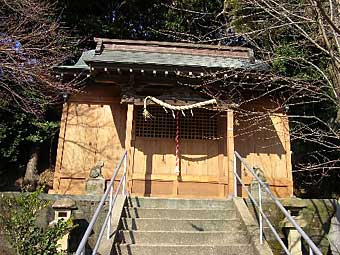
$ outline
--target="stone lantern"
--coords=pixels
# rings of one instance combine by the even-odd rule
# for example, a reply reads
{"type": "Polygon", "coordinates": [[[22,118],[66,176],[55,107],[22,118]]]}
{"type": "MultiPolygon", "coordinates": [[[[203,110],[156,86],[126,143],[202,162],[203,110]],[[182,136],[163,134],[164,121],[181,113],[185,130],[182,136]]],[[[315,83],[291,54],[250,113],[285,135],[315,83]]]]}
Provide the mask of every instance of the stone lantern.
{"type": "MultiPolygon", "coordinates": [[[[287,235],[288,243],[288,249],[291,254],[292,255],[302,255],[302,249],[301,236],[300,234],[290,221],[286,218],[279,224],[287,235]]],[[[295,200],[291,201],[289,200],[285,200],[287,201],[282,201],[282,203],[300,227],[303,228],[307,225],[307,222],[303,219],[303,215],[300,214],[301,210],[307,206],[304,201],[300,200],[295,200]]]]}
{"type": "MultiPolygon", "coordinates": [[[[55,211],[53,223],[59,222],[57,221],[59,220],[67,220],[71,217],[72,213],[73,210],[77,209],[75,201],[69,198],[63,198],[55,201],[52,207],[55,211]]],[[[69,234],[65,234],[62,238],[58,240],[59,247],[58,250],[60,251],[64,251],[68,249],[68,240],[69,234]]]]}

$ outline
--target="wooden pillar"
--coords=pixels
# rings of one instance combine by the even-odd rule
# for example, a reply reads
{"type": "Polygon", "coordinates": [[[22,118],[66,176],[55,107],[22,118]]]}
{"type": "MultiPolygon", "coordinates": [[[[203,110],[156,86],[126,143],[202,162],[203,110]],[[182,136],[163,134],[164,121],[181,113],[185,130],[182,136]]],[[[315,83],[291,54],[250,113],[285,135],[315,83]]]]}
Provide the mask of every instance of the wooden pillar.
{"type": "Polygon", "coordinates": [[[173,181],[172,194],[173,197],[177,197],[178,195],[178,187],[179,185],[178,176],[175,177],[177,178],[173,181]]]}
{"type": "Polygon", "coordinates": [[[126,129],[125,144],[125,149],[127,152],[127,180],[126,178],[127,184],[127,189],[131,195],[132,186],[132,182],[133,154],[133,148],[132,144],[133,136],[133,125],[134,105],[132,104],[128,104],[127,107],[126,129]]]}
{"type": "Polygon", "coordinates": [[[64,151],[65,140],[67,125],[68,116],[69,112],[69,103],[64,103],[63,105],[62,114],[59,133],[58,142],[57,153],[55,171],[53,181],[53,190],[49,190],[49,194],[53,194],[58,193],[60,184],[60,180],[62,168],[63,155],[64,151]]]}
{"type": "Polygon", "coordinates": [[[234,164],[234,123],[233,119],[234,117],[233,110],[228,110],[227,113],[227,156],[228,160],[227,169],[228,173],[225,175],[228,176],[228,192],[229,196],[234,196],[234,176],[233,172],[234,164]]]}
{"type": "Polygon", "coordinates": [[[226,149],[227,145],[226,130],[227,122],[227,118],[226,114],[222,114],[224,115],[221,115],[218,123],[218,132],[219,136],[223,137],[223,139],[219,139],[218,144],[218,153],[219,151],[218,158],[219,178],[220,182],[218,188],[219,192],[218,190],[219,197],[224,198],[228,195],[228,191],[227,187],[228,181],[228,175],[227,168],[228,170],[227,153],[226,149]]]}
{"type": "Polygon", "coordinates": [[[290,134],[289,124],[289,120],[287,115],[286,114],[282,117],[283,125],[284,138],[286,153],[286,166],[287,176],[289,181],[288,182],[287,193],[289,197],[292,197],[293,195],[293,183],[292,170],[291,153],[290,134]]]}

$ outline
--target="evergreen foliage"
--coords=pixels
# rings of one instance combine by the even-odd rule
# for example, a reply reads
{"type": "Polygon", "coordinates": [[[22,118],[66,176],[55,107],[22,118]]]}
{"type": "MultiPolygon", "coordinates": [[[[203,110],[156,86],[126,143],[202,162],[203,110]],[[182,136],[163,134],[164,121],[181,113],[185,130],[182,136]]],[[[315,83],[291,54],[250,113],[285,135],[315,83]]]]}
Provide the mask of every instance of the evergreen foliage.
{"type": "Polygon", "coordinates": [[[62,221],[64,220],[59,220],[54,226],[50,226],[46,229],[42,229],[37,222],[38,217],[41,210],[47,207],[50,204],[38,197],[42,193],[42,188],[32,193],[22,193],[18,196],[13,198],[3,197],[0,200],[1,211],[4,212],[0,217],[0,226],[4,231],[9,242],[15,250],[17,255],[59,255],[66,254],[63,252],[57,252],[57,240],[58,240],[73,228],[72,220],[62,221]]]}

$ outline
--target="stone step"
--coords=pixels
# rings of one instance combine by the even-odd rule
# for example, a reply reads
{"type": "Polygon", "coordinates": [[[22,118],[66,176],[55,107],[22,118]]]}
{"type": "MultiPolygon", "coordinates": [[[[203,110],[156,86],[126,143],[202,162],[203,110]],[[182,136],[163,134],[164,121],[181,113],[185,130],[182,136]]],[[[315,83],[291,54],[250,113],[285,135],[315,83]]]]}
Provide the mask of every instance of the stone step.
{"type": "Polygon", "coordinates": [[[125,207],[122,216],[128,218],[159,218],[182,219],[233,219],[237,217],[237,213],[236,210],[230,209],[179,209],[157,208],[147,208],[129,207],[125,207]]]}
{"type": "Polygon", "coordinates": [[[252,246],[248,244],[224,245],[223,246],[207,245],[193,245],[195,246],[187,245],[150,245],[128,244],[121,244],[119,245],[115,245],[114,249],[113,254],[118,255],[243,255],[241,254],[251,255],[256,254],[252,246]]]}
{"type": "Polygon", "coordinates": [[[244,230],[245,228],[244,224],[238,219],[227,219],[229,220],[213,219],[208,220],[206,219],[171,219],[149,218],[121,218],[122,226],[123,230],[133,230],[156,231],[212,231],[221,231],[225,230],[230,231],[244,230]]]}
{"type": "Polygon", "coordinates": [[[228,231],[230,232],[222,231],[211,231],[207,232],[187,231],[178,232],[160,231],[134,231],[120,230],[117,237],[117,241],[120,243],[133,244],[154,244],[161,245],[159,244],[180,245],[216,245],[239,244],[248,244],[251,240],[245,231],[228,231]]]}
{"type": "Polygon", "coordinates": [[[209,209],[216,208],[234,208],[234,205],[231,199],[227,200],[225,199],[221,200],[203,199],[191,199],[169,198],[158,198],[136,197],[127,197],[128,206],[133,207],[161,208],[181,209],[198,208],[205,208],[209,209]]]}

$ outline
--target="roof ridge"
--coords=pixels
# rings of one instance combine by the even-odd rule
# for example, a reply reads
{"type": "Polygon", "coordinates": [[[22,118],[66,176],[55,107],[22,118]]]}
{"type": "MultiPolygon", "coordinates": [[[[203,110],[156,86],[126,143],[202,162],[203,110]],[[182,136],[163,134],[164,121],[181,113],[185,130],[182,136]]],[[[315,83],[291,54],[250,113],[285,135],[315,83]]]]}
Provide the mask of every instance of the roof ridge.
{"type": "Polygon", "coordinates": [[[198,43],[190,42],[192,43],[176,42],[157,41],[135,40],[124,40],[120,39],[98,38],[94,38],[94,41],[98,44],[108,44],[135,45],[140,45],[157,47],[158,46],[167,47],[165,46],[172,47],[184,48],[203,49],[209,49],[225,51],[235,51],[252,52],[252,49],[247,47],[235,46],[214,45],[198,43]]]}

